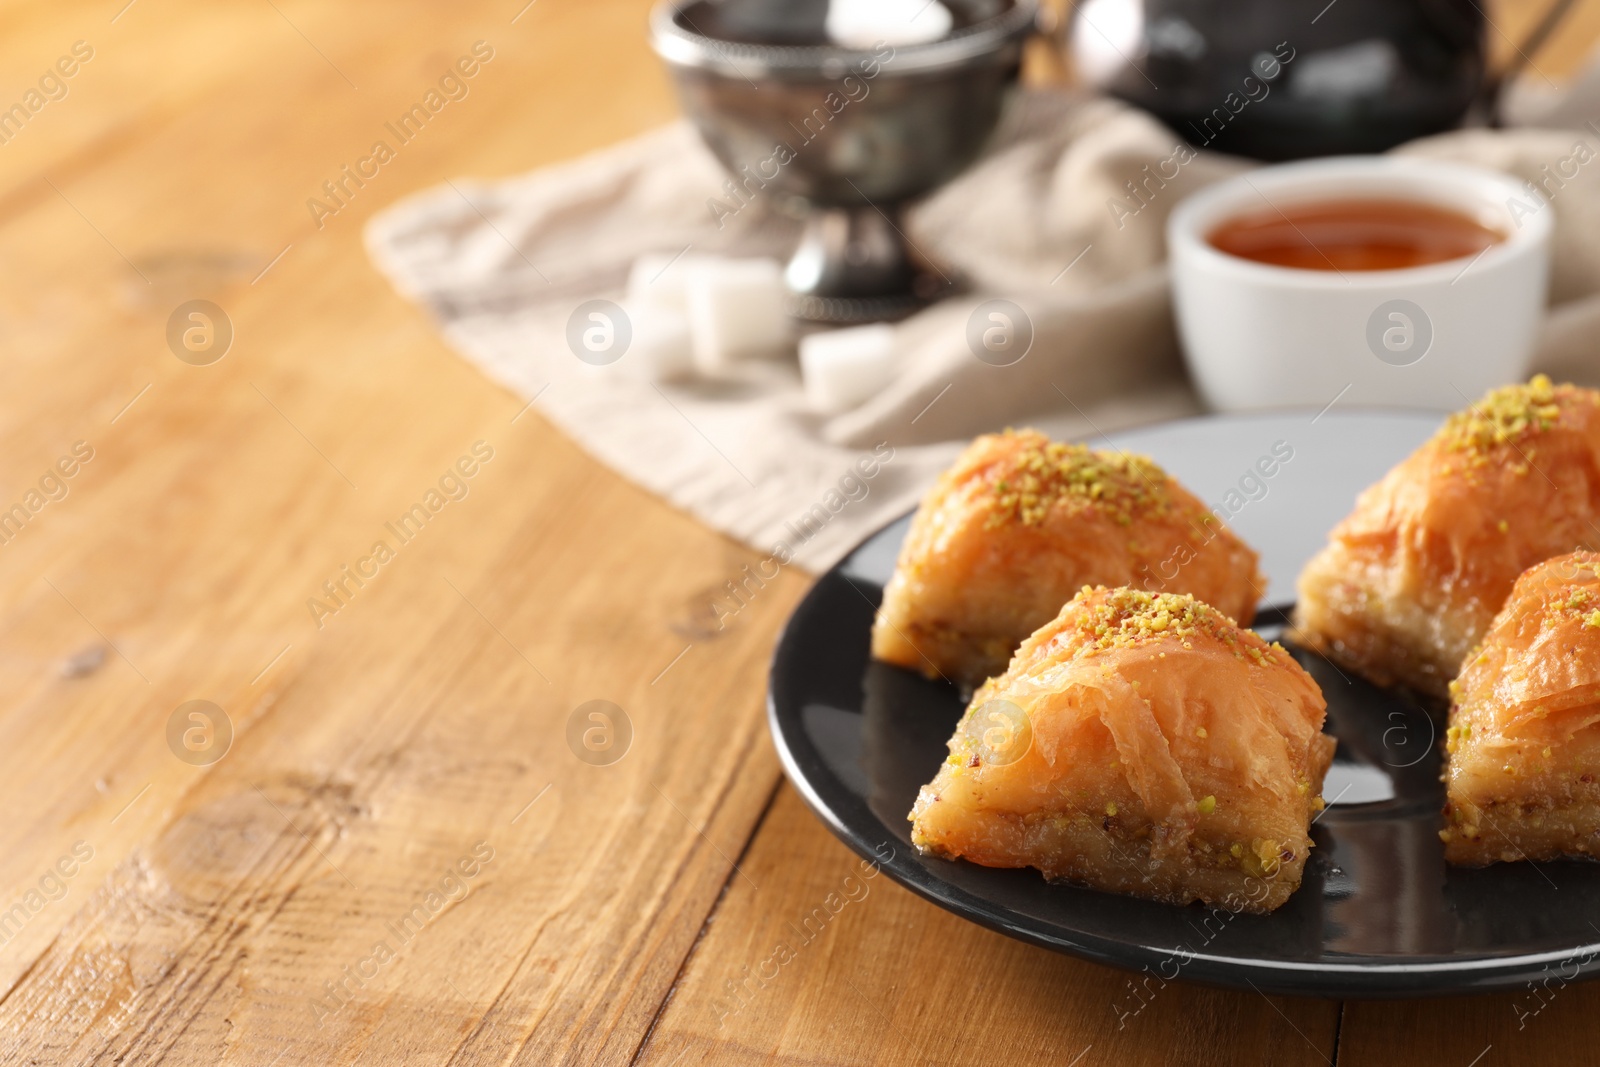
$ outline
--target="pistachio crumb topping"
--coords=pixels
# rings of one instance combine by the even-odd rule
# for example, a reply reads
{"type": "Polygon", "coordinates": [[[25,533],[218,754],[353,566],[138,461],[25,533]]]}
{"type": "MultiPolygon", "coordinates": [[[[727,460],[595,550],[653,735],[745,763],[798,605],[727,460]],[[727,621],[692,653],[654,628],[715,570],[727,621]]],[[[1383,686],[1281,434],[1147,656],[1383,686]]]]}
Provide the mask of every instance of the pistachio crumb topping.
{"type": "MultiPolygon", "coordinates": [[[[1123,648],[1154,640],[1177,639],[1186,650],[1193,647],[1189,638],[1202,634],[1224,643],[1240,660],[1262,666],[1277,665],[1283,662],[1276,654],[1282,648],[1265,645],[1241,632],[1230,618],[1189,595],[1150,592],[1128,588],[1104,589],[1084,586],[1072,603],[1082,606],[1073,616],[1074,629],[1096,650],[1123,648]]],[[[1205,737],[1202,727],[1196,735],[1205,737]]]]}
{"type": "Polygon", "coordinates": [[[1118,807],[1115,802],[1108,802],[1105,806],[1105,815],[1115,817],[1118,813],[1118,807]]]}
{"type": "Polygon", "coordinates": [[[1130,525],[1135,517],[1149,512],[1164,513],[1171,505],[1167,474],[1148,457],[1092,449],[1087,446],[1054,442],[1033,431],[1006,431],[1007,435],[1022,441],[1022,447],[1009,458],[991,485],[994,505],[985,524],[993,527],[1015,521],[1027,526],[1042,524],[1054,508],[1061,507],[1071,511],[1095,508],[1120,525],[1130,525]]]}
{"type": "Polygon", "coordinates": [[[1197,807],[1198,814],[1207,815],[1214,813],[1217,807],[1217,801],[1215,795],[1209,795],[1198,802],[1197,807]]]}
{"type": "Polygon", "coordinates": [[[1512,385],[1492,390],[1479,402],[1451,416],[1440,431],[1441,439],[1453,450],[1480,454],[1492,447],[1507,444],[1552,428],[1560,419],[1562,410],[1557,400],[1558,391],[1573,391],[1571,386],[1556,387],[1546,375],[1538,374],[1526,384],[1512,385]]]}
{"type": "Polygon", "coordinates": [[[1587,552],[1582,557],[1569,560],[1566,572],[1548,583],[1542,593],[1542,610],[1541,627],[1548,628],[1556,625],[1564,619],[1577,619],[1587,628],[1600,628],[1600,598],[1594,589],[1586,585],[1572,583],[1593,582],[1600,574],[1600,570],[1587,552]]]}
{"type": "MultiPolygon", "coordinates": [[[[1276,874],[1281,864],[1280,844],[1274,840],[1256,838],[1252,842],[1250,850],[1243,858],[1243,865],[1247,872],[1258,877],[1270,877],[1276,874]]],[[[1292,850],[1287,857],[1292,858],[1292,850]]]]}

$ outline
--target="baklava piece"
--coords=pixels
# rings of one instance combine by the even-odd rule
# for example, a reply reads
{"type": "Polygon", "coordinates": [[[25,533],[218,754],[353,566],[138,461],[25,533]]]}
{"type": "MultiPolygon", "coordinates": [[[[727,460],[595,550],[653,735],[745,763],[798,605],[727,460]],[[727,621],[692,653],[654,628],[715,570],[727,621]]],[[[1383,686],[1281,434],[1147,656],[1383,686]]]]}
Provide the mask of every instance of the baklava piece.
{"type": "Polygon", "coordinates": [[[1265,580],[1258,575],[1256,553],[1236,538],[1207,507],[1147,458],[1054,442],[1038,432],[1026,430],[978,437],[931,489],[915,516],[873,627],[872,651],[875,658],[972,687],[1003,670],[1022,639],[1053,618],[1083,584],[1119,586],[1191,594],[1248,624],[1265,580]]]}
{"type": "Polygon", "coordinates": [[[1471,866],[1526,859],[1543,860],[1567,856],[1600,856],[1600,621],[1600,554],[1581,551],[1546,561],[1521,576],[1478,649],[1469,658],[1451,689],[1454,698],[1447,735],[1445,855],[1450,863],[1471,866]]]}
{"type": "Polygon", "coordinates": [[[1537,376],[1528,384],[1495,389],[1478,403],[1450,417],[1438,433],[1358,499],[1355,510],[1332,531],[1328,544],[1300,575],[1296,639],[1381,685],[1399,684],[1441,698],[1467,653],[1482,637],[1519,575],[1531,565],[1576,548],[1600,548],[1600,393],[1537,376]]]}
{"type": "Polygon", "coordinates": [[[911,814],[913,843],[924,852],[993,867],[1035,867],[1048,878],[1175,904],[1198,901],[1236,911],[1263,913],[1279,908],[1299,886],[1311,843],[1308,833],[1336,742],[1321,732],[1326,704],[1316,683],[1278,644],[1271,645],[1193,597],[1127,589],[1086,588],[1052,621],[1025,640],[1005,673],[981,687],[949,743],[950,755],[932,782],[922,788],[911,814]]]}

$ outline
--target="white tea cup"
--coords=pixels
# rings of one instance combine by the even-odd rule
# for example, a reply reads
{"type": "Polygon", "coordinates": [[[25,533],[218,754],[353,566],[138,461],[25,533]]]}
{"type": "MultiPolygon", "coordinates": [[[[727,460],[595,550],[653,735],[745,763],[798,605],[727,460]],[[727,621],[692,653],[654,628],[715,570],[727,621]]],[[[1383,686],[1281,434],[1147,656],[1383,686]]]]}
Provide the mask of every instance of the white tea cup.
{"type": "Polygon", "coordinates": [[[1189,371],[1208,405],[1223,410],[1329,405],[1333,402],[1457,409],[1496,386],[1525,378],[1544,309],[1553,208],[1533,187],[1497,172],[1459,164],[1386,156],[1320,159],[1261,168],[1208,187],[1183,201],[1168,219],[1167,236],[1176,317],[1189,371]],[[1223,252],[1208,239],[1222,224],[1243,216],[1315,203],[1359,200],[1414,201],[1463,213],[1505,236],[1474,257],[1389,270],[1300,269],[1255,261],[1223,252]]]}

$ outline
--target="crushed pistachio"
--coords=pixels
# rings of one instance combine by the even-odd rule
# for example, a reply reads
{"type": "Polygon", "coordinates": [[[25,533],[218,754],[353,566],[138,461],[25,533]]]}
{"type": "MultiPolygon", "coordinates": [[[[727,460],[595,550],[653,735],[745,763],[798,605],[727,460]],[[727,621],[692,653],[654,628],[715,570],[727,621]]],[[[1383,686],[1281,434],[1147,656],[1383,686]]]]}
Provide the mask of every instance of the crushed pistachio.
{"type": "Polygon", "coordinates": [[[1209,795],[1197,803],[1197,811],[1203,815],[1209,815],[1215,812],[1217,805],[1216,797],[1213,795],[1209,795]]]}
{"type": "Polygon", "coordinates": [[[1452,450],[1480,454],[1490,448],[1514,442],[1555,427],[1563,412],[1557,400],[1558,392],[1569,394],[1576,391],[1572,386],[1555,386],[1546,375],[1536,375],[1525,385],[1512,385],[1492,390],[1479,402],[1451,416],[1440,432],[1440,440],[1452,450]]]}
{"type": "Polygon", "coordinates": [[[1242,857],[1242,865],[1248,873],[1257,877],[1273,877],[1281,866],[1279,842],[1258,838],[1253,840],[1249,852],[1242,857]]]}
{"type": "Polygon", "coordinates": [[[1568,560],[1565,573],[1552,577],[1546,587],[1541,624],[1545,629],[1557,625],[1563,618],[1580,620],[1586,628],[1600,628],[1600,609],[1595,590],[1587,585],[1574,583],[1589,583],[1599,576],[1594,570],[1594,556],[1589,553],[1580,553],[1568,560]]]}
{"type": "Polygon", "coordinates": [[[1135,517],[1148,513],[1164,514],[1172,505],[1168,475],[1147,457],[1051,441],[1035,431],[1007,431],[1006,435],[1022,445],[1005,460],[999,475],[992,483],[993,507],[985,524],[992,528],[1015,520],[1029,526],[1040,524],[1057,507],[1072,511],[1094,508],[1120,525],[1130,525],[1135,517]]]}
{"type": "Polygon", "coordinates": [[[1105,806],[1105,814],[1108,816],[1116,816],[1118,813],[1118,807],[1115,802],[1108,802],[1105,806]]]}
{"type": "Polygon", "coordinates": [[[1196,634],[1205,634],[1230,646],[1241,659],[1246,658],[1238,649],[1242,641],[1251,661],[1259,665],[1274,665],[1281,662],[1252,635],[1242,635],[1231,620],[1207,605],[1187,595],[1148,592],[1126,588],[1106,590],[1085,588],[1072,603],[1082,609],[1074,612],[1072,621],[1078,634],[1097,650],[1127,647],[1149,640],[1177,638],[1187,650],[1193,647],[1188,638],[1196,634]]]}

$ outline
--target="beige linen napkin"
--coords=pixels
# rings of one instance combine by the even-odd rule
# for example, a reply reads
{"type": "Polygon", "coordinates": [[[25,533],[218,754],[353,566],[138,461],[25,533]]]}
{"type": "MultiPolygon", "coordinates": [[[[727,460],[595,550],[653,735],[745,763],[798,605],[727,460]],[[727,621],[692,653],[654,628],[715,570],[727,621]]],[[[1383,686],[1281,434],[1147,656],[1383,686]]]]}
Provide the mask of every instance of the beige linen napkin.
{"type": "MultiPolygon", "coordinates": [[[[985,159],[913,211],[907,232],[918,249],[963,275],[971,289],[896,326],[898,376],[892,385],[854,411],[824,419],[806,409],[793,361],[753,366],[739,380],[654,386],[624,357],[603,368],[580,362],[566,344],[567,321],[579,304],[596,297],[622,302],[627,270],[641,253],[715,253],[784,257],[798,233],[797,221],[759,199],[719,226],[706,201],[721,194],[724,173],[683,122],[571,163],[498,183],[451,183],[399,203],[372,220],[367,233],[370,254],[399,289],[431,310],[450,343],[485,372],[525,398],[604,463],[754,548],[812,569],[827,566],[866,532],[909,507],[970,436],[1025,422],[1060,436],[1099,440],[1107,431],[1199,411],[1182,369],[1163,266],[1165,217],[1185,194],[1255,164],[1209,152],[1193,153],[1154,119],[1112,101],[1056,91],[1020,93],[985,159]],[[1034,345],[1020,363],[1000,368],[977,360],[966,343],[967,321],[979,304],[996,296],[1016,302],[1033,322],[1034,345]]],[[[1460,131],[1408,145],[1399,151],[1488,165],[1545,184],[1558,216],[1550,315],[1537,362],[1553,374],[1590,382],[1600,375],[1594,340],[1600,322],[1600,160],[1562,168],[1580,142],[1600,154],[1600,137],[1593,130],[1460,131]]]]}

